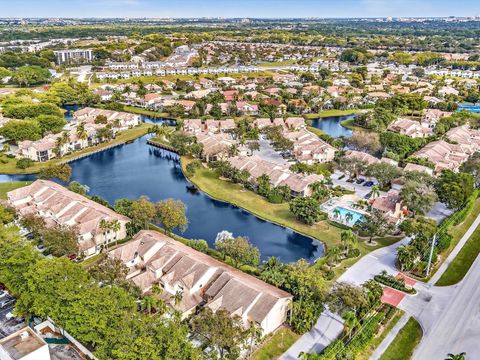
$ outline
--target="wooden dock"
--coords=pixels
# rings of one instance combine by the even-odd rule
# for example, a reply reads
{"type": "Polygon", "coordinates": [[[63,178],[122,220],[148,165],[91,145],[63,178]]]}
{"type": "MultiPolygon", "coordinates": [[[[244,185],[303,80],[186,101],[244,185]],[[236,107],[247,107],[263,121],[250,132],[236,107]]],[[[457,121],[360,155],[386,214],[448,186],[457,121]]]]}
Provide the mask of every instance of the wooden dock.
{"type": "Polygon", "coordinates": [[[152,146],[158,148],[170,151],[176,153],[177,153],[176,149],[171,146],[158,142],[148,139],[147,142],[147,144],[152,146]]]}

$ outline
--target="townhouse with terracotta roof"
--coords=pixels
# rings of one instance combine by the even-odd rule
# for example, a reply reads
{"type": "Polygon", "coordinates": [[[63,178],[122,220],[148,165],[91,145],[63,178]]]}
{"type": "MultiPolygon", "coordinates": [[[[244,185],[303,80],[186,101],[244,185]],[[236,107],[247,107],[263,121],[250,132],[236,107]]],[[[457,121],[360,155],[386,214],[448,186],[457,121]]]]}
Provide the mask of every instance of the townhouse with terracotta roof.
{"type": "Polygon", "coordinates": [[[399,118],[388,126],[388,130],[394,132],[414,138],[422,138],[427,137],[433,135],[433,128],[425,125],[417,121],[405,118],[399,118]]]}
{"type": "Polygon", "coordinates": [[[303,163],[309,164],[330,162],[334,159],[337,149],[319,138],[314,134],[305,129],[291,132],[287,131],[284,132],[284,137],[293,142],[293,154],[297,160],[303,163]]]}
{"type": "Polygon", "coordinates": [[[129,271],[127,278],[140,288],[144,294],[150,294],[153,285],[159,284],[164,291],[159,295],[167,304],[181,313],[183,318],[193,313],[199,308],[208,307],[213,311],[226,310],[233,316],[239,316],[246,328],[252,323],[256,324],[262,329],[263,335],[271,333],[285,322],[291,307],[292,298],[290,294],[241,271],[225,264],[205,254],[191,248],[159,232],[142,230],[131,241],[109,252],[109,256],[120,260],[128,267],[129,271]],[[175,294],[181,294],[180,302],[174,300],[175,294]]]}
{"type": "Polygon", "coordinates": [[[73,116],[75,120],[82,122],[94,123],[96,118],[101,115],[107,117],[107,122],[115,126],[119,130],[124,130],[135,126],[141,124],[141,116],[139,115],[125,112],[121,112],[110,110],[87,107],[74,112],[73,116]]]}
{"type": "Polygon", "coordinates": [[[323,180],[323,176],[315,174],[308,175],[293,173],[287,166],[268,161],[254,155],[255,156],[239,156],[228,158],[230,165],[239,170],[247,171],[250,175],[250,182],[255,185],[259,176],[265,175],[269,176],[269,180],[272,187],[283,186],[290,188],[292,196],[309,196],[313,193],[310,185],[315,182],[323,180]]]}
{"type": "Polygon", "coordinates": [[[105,126],[104,124],[84,123],[84,129],[86,136],[85,138],[80,138],[77,132],[78,124],[66,125],[62,133],[52,134],[48,134],[43,138],[35,141],[25,140],[18,143],[18,148],[16,154],[16,158],[27,158],[39,162],[47,161],[56,157],[61,156],[74,151],[80,150],[93,145],[98,144],[100,140],[97,136],[97,131],[105,126]],[[64,133],[67,133],[66,141],[59,144],[58,139],[63,137],[64,133]]]}
{"type": "Polygon", "coordinates": [[[413,154],[413,156],[424,158],[434,163],[435,167],[435,173],[439,173],[446,169],[457,171],[461,164],[467,160],[471,155],[480,150],[480,130],[474,129],[470,129],[467,125],[464,125],[450,129],[445,135],[445,136],[450,142],[443,140],[434,141],[428,144],[413,154]]]}
{"type": "Polygon", "coordinates": [[[57,225],[73,227],[78,230],[78,239],[79,251],[88,257],[99,253],[104,245],[115,241],[124,239],[127,235],[126,224],[131,220],[127,217],[119,214],[107,207],[69,190],[54,182],[46,180],[37,180],[30,185],[11,191],[7,193],[8,204],[17,210],[19,216],[34,214],[44,219],[47,226],[53,226],[57,225]],[[117,220],[121,228],[117,231],[101,229],[100,224],[102,220],[110,222],[117,220]]]}
{"type": "Polygon", "coordinates": [[[407,208],[403,205],[401,200],[400,193],[395,190],[391,190],[384,195],[375,198],[370,201],[372,208],[377,210],[381,212],[388,221],[394,224],[398,224],[405,216],[408,212],[407,208]]]}

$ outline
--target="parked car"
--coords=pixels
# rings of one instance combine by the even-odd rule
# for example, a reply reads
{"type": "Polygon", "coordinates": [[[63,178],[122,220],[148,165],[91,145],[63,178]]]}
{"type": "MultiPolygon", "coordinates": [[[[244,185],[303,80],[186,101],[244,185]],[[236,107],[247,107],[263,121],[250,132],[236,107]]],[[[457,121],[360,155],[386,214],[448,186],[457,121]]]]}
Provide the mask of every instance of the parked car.
{"type": "Polygon", "coordinates": [[[43,244],[38,244],[37,247],[38,250],[44,250],[45,248],[43,244]]]}
{"type": "Polygon", "coordinates": [[[355,182],[354,181],[354,179],[352,178],[350,178],[346,180],[346,182],[351,183],[355,182]]]}
{"type": "Polygon", "coordinates": [[[6,288],[6,286],[2,283],[0,283],[0,290],[5,290],[6,288]]]}
{"type": "Polygon", "coordinates": [[[356,184],[361,184],[366,180],[364,179],[360,178],[356,180],[356,184]]]}
{"type": "Polygon", "coordinates": [[[374,183],[373,181],[368,181],[364,183],[363,186],[370,187],[371,187],[375,184],[374,183]]]}
{"type": "Polygon", "coordinates": [[[9,295],[7,291],[5,290],[0,290],[0,299],[2,299],[8,296],[9,295]]]}
{"type": "Polygon", "coordinates": [[[8,298],[0,300],[0,309],[3,309],[11,305],[15,304],[16,300],[16,299],[9,297],[8,298]]]}

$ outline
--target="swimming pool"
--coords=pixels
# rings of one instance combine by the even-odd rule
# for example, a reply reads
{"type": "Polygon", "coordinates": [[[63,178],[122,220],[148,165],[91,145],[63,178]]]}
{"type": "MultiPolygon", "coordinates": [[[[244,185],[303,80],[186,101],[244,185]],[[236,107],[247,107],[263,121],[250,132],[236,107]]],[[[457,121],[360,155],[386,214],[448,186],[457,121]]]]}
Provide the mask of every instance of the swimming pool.
{"type": "Polygon", "coordinates": [[[348,224],[354,225],[355,224],[363,219],[364,215],[358,212],[341,207],[336,207],[333,211],[332,213],[335,218],[336,209],[338,211],[340,220],[343,220],[348,224]],[[347,223],[346,218],[347,214],[351,214],[351,218],[347,223]]]}

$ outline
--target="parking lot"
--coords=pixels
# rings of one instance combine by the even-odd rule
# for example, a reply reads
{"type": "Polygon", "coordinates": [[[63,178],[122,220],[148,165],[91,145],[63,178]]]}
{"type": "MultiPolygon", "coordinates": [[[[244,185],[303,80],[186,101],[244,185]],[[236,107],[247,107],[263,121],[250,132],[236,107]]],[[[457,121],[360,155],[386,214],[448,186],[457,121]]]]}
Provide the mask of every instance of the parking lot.
{"type": "Polygon", "coordinates": [[[340,186],[348,190],[354,191],[360,197],[365,198],[371,191],[372,186],[365,186],[365,183],[369,180],[373,179],[367,179],[364,177],[360,177],[367,180],[360,184],[358,184],[355,182],[347,182],[349,177],[342,173],[337,171],[335,171],[331,176],[332,183],[336,186],[340,186]],[[343,175],[344,177],[340,179],[343,175]]]}
{"type": "MultiPolygon", "coordinates": [[[[22,319],[11,318],[9,319],[7,318],[7,314],[12,313],[15,305],[14,303],[9,305],[4,308],[0,309],[0,338],[5,337],[19,330],[25,326],[25,321],[22,319]]],[[[6,298],[5,297],[1,297],[0,301],[6,298]]]]}

